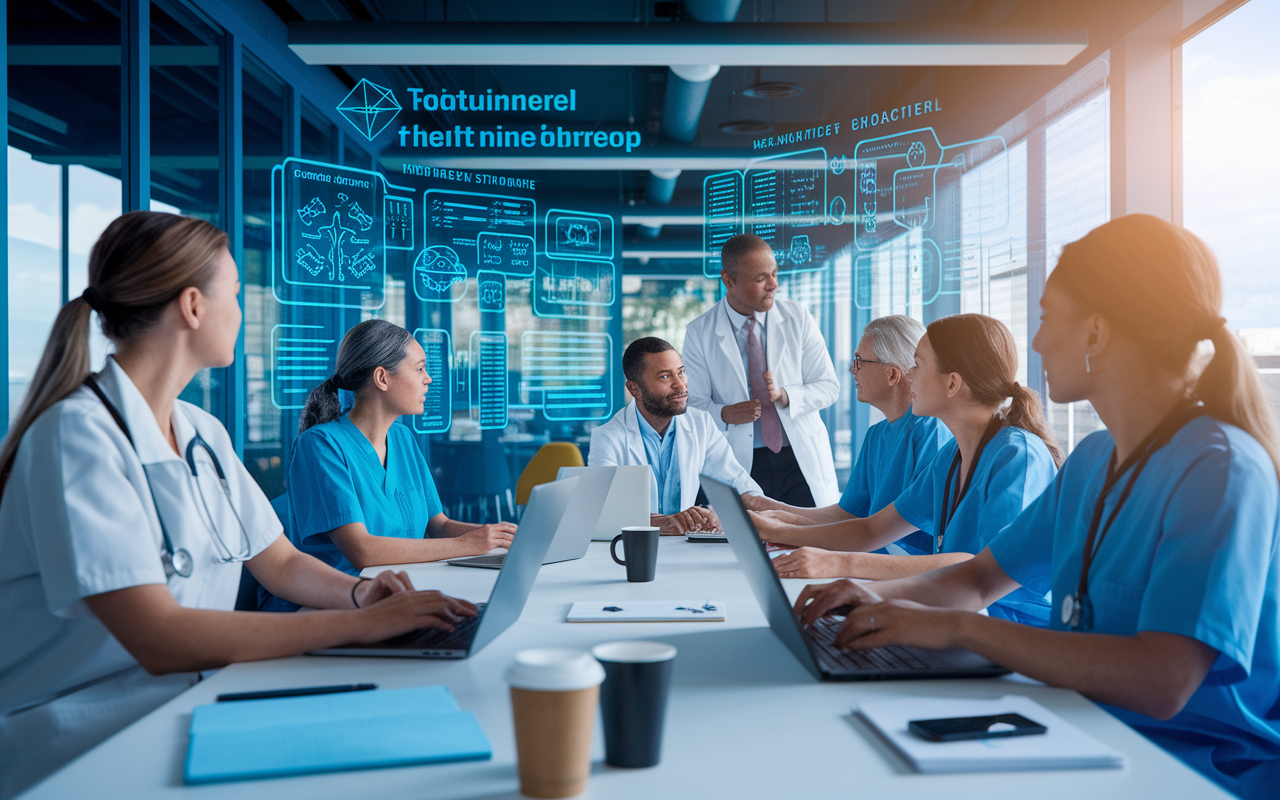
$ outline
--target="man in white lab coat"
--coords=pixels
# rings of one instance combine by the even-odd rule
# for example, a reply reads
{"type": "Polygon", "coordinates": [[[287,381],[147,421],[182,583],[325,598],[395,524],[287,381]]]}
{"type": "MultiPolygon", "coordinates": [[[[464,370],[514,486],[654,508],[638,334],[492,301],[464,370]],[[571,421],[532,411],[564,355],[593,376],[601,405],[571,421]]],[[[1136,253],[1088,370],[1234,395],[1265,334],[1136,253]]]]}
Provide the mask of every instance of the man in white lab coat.
{"type": "Polygon", "coordinates": [[[745,497],[760,494],[760,488],[735,458],[731,448],[709,413],[687,406],[688,393],[681,356],[668,342],[654,336],[633,341],[624,352],[622,365],[628,391],[635,399],[605,424],[592,431],[588,466],[650,465],[652,478],[650,488],[651,524],[659,527],[664,535],[681,535],[689,531],[707,531],[721,529],[712,510],[696,506],[700,474],[704,473],[732,486],[745,497]]]}
{"type": "Polygon", "coordinates": [[[840,387],[825,341],[809,311],[795,301],[776,298],[778,269],[771,246],[758,236],[743,233],[725,242],[721,256],[725,297],[686,327],[685,353],[689,376],[689,406],[707,411],[727,437],[736,457],[761,487],[766,496],[794,506],[821,507],[836,503],[840,497],[827,430],[818,412],[836,401],[840,387]]]}

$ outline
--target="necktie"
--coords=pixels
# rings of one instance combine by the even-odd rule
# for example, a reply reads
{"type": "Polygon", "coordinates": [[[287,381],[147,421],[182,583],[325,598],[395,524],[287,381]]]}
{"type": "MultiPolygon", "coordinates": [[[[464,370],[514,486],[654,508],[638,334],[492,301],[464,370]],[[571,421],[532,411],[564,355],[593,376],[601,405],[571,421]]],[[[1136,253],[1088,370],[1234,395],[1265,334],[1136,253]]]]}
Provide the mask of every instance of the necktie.
{"type": "Polygon", "coordinates": [[[764,375],[767,368],[764,349],[755,327],[755,317],[748,317],[748,380],[752,398],[761,402],[761,433],[765,446],[774,453],[778,453],[782,447],[783,433],[779,416],[768,391],[764,375]]]}

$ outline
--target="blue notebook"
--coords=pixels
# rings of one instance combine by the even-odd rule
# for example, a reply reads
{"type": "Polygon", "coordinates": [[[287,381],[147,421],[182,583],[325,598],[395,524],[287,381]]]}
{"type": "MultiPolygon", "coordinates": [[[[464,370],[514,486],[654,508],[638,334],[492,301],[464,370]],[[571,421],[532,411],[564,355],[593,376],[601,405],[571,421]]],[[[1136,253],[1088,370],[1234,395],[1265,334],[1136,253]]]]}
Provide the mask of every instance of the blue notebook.
{"type": "Polygon", "coordinates": [[[491,745],[471,712],[460,711],[448,687],[438,686],[397,690],[369,691],[287,698],[228,702],[197,707],[193,713],[183,780],[189,784],[490,758],[491,745]]]}

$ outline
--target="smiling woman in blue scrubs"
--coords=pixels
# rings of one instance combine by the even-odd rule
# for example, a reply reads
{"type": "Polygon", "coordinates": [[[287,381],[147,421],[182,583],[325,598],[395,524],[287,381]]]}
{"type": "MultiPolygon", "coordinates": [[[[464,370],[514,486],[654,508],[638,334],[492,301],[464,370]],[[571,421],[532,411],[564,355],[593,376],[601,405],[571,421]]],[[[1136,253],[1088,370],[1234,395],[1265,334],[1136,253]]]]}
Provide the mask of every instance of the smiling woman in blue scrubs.
{"type": "Polygon", "coordinates": [[[425,352],[408,330],[383,320],[367,320],[350,329],[340,345],[335,375],[316,388],[307,399],[289,468],[288,490],[293,522],[290,536],[298,548],[351,575],[374,565],[422,562],[478,554],[509,545],[517,526],[511,523],[475,525],[446,518],[427,464],[409,428],[395,422],[402,415],[421,415],[431,379],[425,368],[425,352]],[[355,393],[355,404],[345,413],[338,402],[340,389],[355,393]]]}
{"type": "MultiPolygon", "coordinates": [[[[918,345],[911,386],[915,412],[939,418],[956,438],[944,446],[929,467],[893,503],[867,519],[817,526],[785,526],[769,521],[759,526],[762,538],[803,548],[774,561],[780,577],[852,577],[882,580],[918,574],[973,557],[1050,484],[1056,472],[1059,455],[1036,394],[1015,382],[1018,360],[1016,346],[1007,328],[995,318],[965,313],[933,321],[918,345]],[[926,530],[934,539],[931,555],[890,555],[871,552],[915,530],[926,530]]],[[[1049,610],[1044,591],[1019,590],[992,606],[990,614],[1033,624],[1047,624],[1049,610]]]]}
{"type": "Polygon", "coordinates": [[[1220,315],[1222,291],[1217,264],[1205,244],[1185,230],[1148,215],[1133,215],[1112,221],[1066,247],[1041,299],[1042,322],[1035,340],[1056,402],[1090,401],[1108,429],[1086,437],[1071,455],[1053,485],[975,559],[925,575],[863,588],[846,581],[806,588],[796,605],[808,623],[839,605],[853,604],[836,644],[860,649],[895,644],[970,649],[1032,678],[1081,692],[1223,787],[1245,798],[1274,797],[1280,776],[1280,494],[1276,429],[1251,357],[1220,315]],[[1039,592],[1053,588],[1052,630],[1040,630],[968,613],[1021,586],[1039,592]]]}
{"type": "MultiPolygon", "coordinates": [[[[910,371],[914,364],[914,351],[926,328],[910,316],[890,315],[871,320],[865,327],[849,370],[854,377],[858,401],[873,406],[886,417],[868,429],[839,503],[823,508],[805,508],[788,505],[762,495],[747,498],[747,506],[780,522],[798,525],[816,525],[868,517],[892,503],[930,464],[942,446],[952,439],[950,432],[936,417],[915,415],[912,410],[910,371]]],[[[916,555],[932,553],[932,536],[917,530],[896,541],[893,552],[916,555]]]]}

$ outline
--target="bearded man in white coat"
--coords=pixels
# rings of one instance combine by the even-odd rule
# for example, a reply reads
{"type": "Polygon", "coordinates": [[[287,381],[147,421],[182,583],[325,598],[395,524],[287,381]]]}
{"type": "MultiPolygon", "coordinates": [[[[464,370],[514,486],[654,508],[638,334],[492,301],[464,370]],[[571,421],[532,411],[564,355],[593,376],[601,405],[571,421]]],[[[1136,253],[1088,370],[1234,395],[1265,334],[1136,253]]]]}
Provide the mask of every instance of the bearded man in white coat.
{"type": "Polygon", "coordinates": [[[768,497],[796,507],[824,507],[837,502],[840,497],[828,432],[818,412],[836,402],[840,386],[827,346],[812,315],[798,302],[776,298],[778,268],[771,246],[758,236],[743,233],[728,240],[721,250],[722,277],[726,290],[724,299],[687,325],[684,353],[689,375],[689,406],[708,412],[729,441],[736,457],[768,497]]]}
{"type": "Polygon", "coordinates": [[[627,390],[635,399],[605,424],[592,431],[588,466],[650,465],[651,469],[650,503],[652,525],[659,527],[663,535],[681,535],[690,531],[721,530],[713,511],[696,505],[701,473],[733,486],[744,498],[761,493],[760,488],[736,459],[726,439],[708,413],[687,406],[688,393],[684,366],[679,353],[666,340],[647,336],[631,343],[624,353],[622,365],[627,390]]]}

